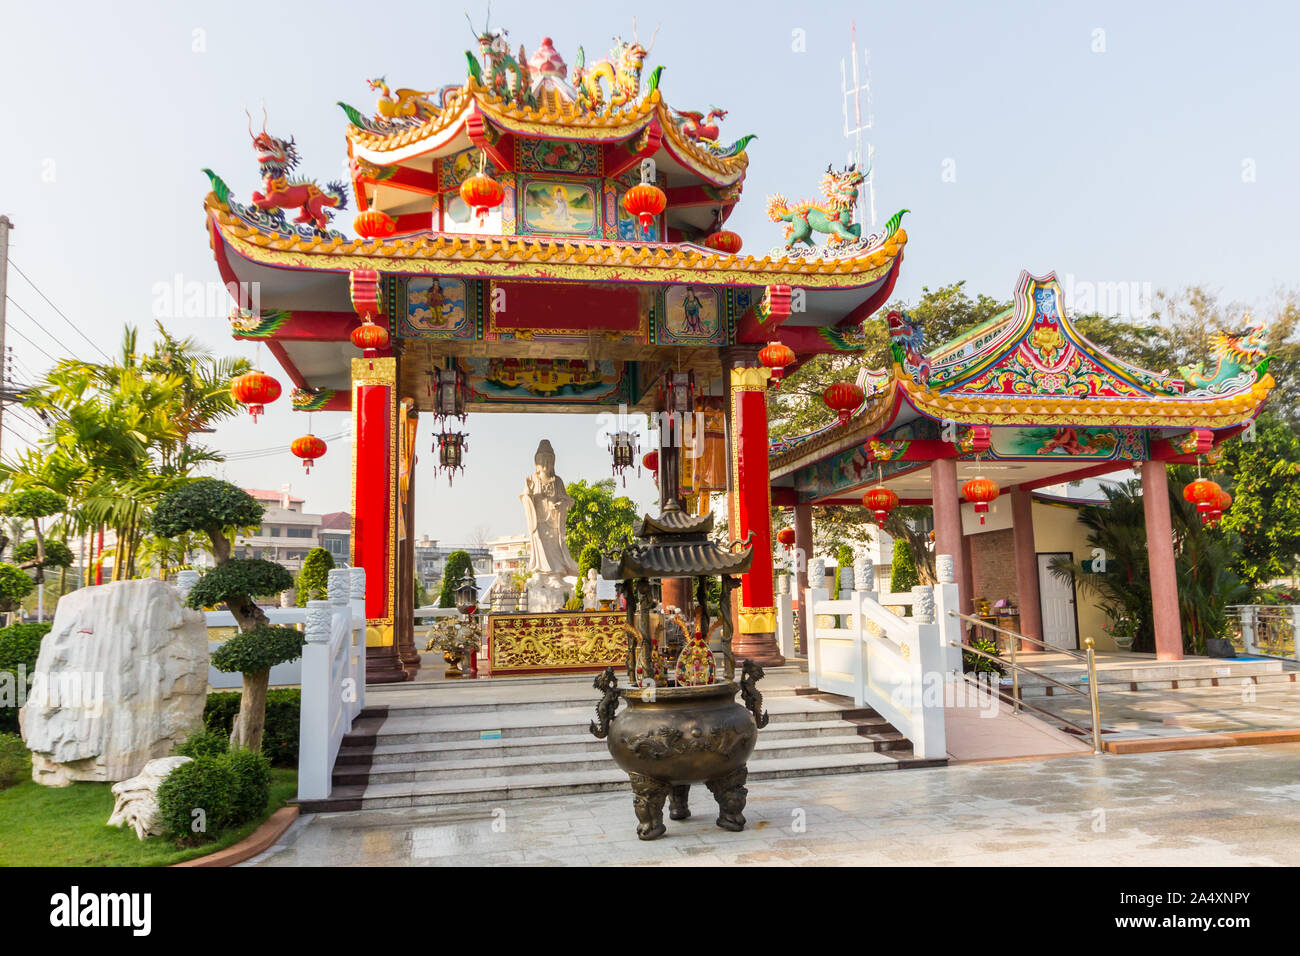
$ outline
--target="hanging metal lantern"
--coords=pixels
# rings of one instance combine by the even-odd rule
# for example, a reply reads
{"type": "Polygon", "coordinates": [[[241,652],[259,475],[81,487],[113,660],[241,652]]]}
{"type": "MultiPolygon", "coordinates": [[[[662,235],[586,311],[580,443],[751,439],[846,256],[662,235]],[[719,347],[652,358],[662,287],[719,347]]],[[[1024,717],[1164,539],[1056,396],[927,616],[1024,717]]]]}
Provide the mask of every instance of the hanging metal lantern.
{"type": "Polygon", "coordinates": [[[1195,504],[1203,523],[1209,523],[1211,514],[1214,510],[1224,492],[1215,481],[1199,478],[1186,486],[1184,490],[1185,500],[1195,504]]]}
{"type": "Polygon", "coordinates": [[[837,412],[840,423],[846,423],[854,412],[862,403],[865,397],[862,389],[854,383],[838,382],[828,387],[823,394],[823,400],[828,407],[837,412]]]}
{"type": "Polygon", "coordinates": [[[862,498],[863,505],[872,511],[877,525],[881,526],[888,517],[888,513],[899,505],[899,499],[896,493],[886,487],[878,486],[867,491],[862,498]]]}
{"type": "Polygon", "coordinates": [[[393,236],[396,232],[396,222],[389,215],[377,210],[370,210],[359,214],[354,218],[354,228],[358,235],[364,238],[383,238],[393,236]]]}
{"type": "Polygon", "coordinates": [[[452,417],[464,420],[466,413],[466,390],[463,372],[457,367],[435,369],[429,373],[433,392],[433,414],[440,419],[452,417]]]}
{"type": "Polygon", "coordinates": [[[436,447],[439,456],[437,467],[447,472],[450,486],[455,472],[464,469],[463,458],[468,448],[467,439],[469,434],[458,432],[443,432],[435,435],[436,447]]]}
{"type": "Polygon", "coordinates": [[[777,535],[777,540],[784,548],[786,552],[790,551],[796,540],[796,535],[794,529],[789,527],[785,527],[780,530],[777,535]]]}
{"type": "Polygon", "coordinates": [[[770,343],[760,351],[758,356],[761,363],[771,370],[771,380],[778,383],[783,376],[784,368],[795,361],[796,355],[792,349],[780,341],[775,341],[770,343]]]}
{"type": "Polygon", "coordinates": [[[364,317],[362,324],[353,329],[350,334],[351,340],[356,347],[363,350],[375,350],[387,348],[390,344],[391,338],[388,329],[373,322],[368,312],[364,317]]]}
{"type": "Polygon", "coordinates": [[[729,255],[736,255],[742,247],[742,239],[738,234],[730,230],[718,229],[705,238],[703,244],[707,247],[729,255]]]}
{"type": "Polygon", "coordinates": [[[622,476],[624,488],[626,485],[626,477],[623,473],[627,469],[633,467],[636,454],[639,450],[639,441],[635,433],[628,431],[618,431],[611,436],[609,442],[609,448],[613,461],[613,473],[617,476],[622,476]]]}
{"type": "Polygon", "coordinates": [[[974,504],[974,510],[980,517],[980,524],[985,524],[985,516],[989,510],[988,505],[1000,495],[1000,488],[996,482],[979,475],[965,484],[962,489],[964,497],[974,504]]]}
{"type": "Polygon", "coordinates": [[[305,470],[309,475],[313,461],[321,457],[326,453],[327,447],[326,443],[311,433],[294,440],[291,444],[291,453],[303,460],[305,470]]]}
{"type": "Polygon", "coordinates": [[[687,416],[694,413],[695,385],[693,371],[671,371],[665,374],[663,389],[664,411],[671,416],[687,416]]]}
{"type": "Polygon", "coordinates": [[[246,406],[254,422],[265,411],[264,406],[276,400],[281,394],[281,385],[275,378],[260,371],[252,371],[239,376],[232,380],[230,390],[232,397],[238,402],[246,406]]]}

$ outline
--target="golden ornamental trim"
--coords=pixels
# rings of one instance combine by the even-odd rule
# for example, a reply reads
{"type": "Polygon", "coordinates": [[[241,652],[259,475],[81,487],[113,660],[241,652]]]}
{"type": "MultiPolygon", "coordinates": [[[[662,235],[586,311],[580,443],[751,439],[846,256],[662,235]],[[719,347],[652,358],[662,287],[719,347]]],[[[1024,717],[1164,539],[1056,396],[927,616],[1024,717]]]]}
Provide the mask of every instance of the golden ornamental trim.
{"type": "Polygon", "coordinates": [[[751,392],[756,391],[761,392],[766,391],[771,374],[771,370],[766,367],[735,367],[731,369],[730,378],[731,387],[733,391],[751,392]]]}
{"type": "Polygon", "coordinates": [[[739,632],[743,634],[774,633],[777,629],[777,616],[775,607],[761,608],[749,608],[741,607],[739,614],[739,632]]]}
{"type": "Polygon", "coordinates": [[[376,358],[353,358],[351,366],[352,386],[383,385],[395,385],[397,381],[396,362],[396,357],[380,357],[376,358]]]}

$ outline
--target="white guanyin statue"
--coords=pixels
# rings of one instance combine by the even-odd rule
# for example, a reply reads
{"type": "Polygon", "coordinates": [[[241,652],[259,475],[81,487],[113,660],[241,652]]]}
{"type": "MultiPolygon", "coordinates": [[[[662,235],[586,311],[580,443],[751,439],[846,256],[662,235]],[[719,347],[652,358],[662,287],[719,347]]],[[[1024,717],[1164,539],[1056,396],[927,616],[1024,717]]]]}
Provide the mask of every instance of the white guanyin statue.
{"type": "Polygon", "coordinates": [[[529,535],[530,552],[528,570],[531,576],[527,584],[529,613],[558,611],[563,605],[565,576],[576,576],[577,568],[568,551],[565,540],[566,517],[574,501],[566,492],[563,480],[555,474],[555,454],[549,440],[541,440],[535,455],[535,472],[527,477],[524,491],[520,498],[523,504],[529,535]]]}

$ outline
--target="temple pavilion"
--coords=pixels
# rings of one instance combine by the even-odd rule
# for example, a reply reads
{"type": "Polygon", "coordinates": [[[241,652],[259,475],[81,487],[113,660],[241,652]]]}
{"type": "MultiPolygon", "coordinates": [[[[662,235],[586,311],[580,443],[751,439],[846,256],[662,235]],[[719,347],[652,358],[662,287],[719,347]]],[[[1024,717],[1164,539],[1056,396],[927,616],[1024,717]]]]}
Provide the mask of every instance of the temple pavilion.
{"type": "MultiPolygon", "coordinates": [[[[768,200],[769,218],[785,224],[785,246],[746,254],[726,223],[742,194],[752,136],[724,137],[725,110],[668,106],[664,68],[645,69],[650,50],[633,36],[599,59],[577,47],[571,68],[549,37],[513,52],[504,32],[483,29],[461,80],[433,90],[390,87],[383,77],[369,82],[379,95],[373,111],[341,104],[350,182],[325,184],[303,177],[293,138],[249,124],[251,164],[229,184],[213,170],[204,206],[213,257],[236,302],[229,321],[236,339],[263,342],[280,367],[247,375],[233,390],[256,413],[287,388],[292,411],[344,412],[353,416],[351,563],[366,569],[367,660],[370,681],[403,681],[418,668],[411,590],[415,510],[440,507],[433,473],[474,472],[463,427],[495,412],[644,413],[661,416],[660,495],[693,513],[707,511],[709,493],[726,491],[731,541],[753,543],[753,563],[738,589],[736,655],[776,664],[771,506],[794,507],[801,546],[811,552],[810,506],[858,501],[880,481],[902,501],[934,503],[937,547],[969,575],[960,519],[961,484],[976,475],[998,475],[1020,523],[1028,493],[1037,485],[1139,464],[1149,493],[1163,490],[1165,462],[1193,460],[1255,415],[1271,384],[1262,364],[1200,383],[1145,372],[1106,355],[1070,328],[1054,279],[1023,276],[1012,313],[928,354],[905,315],[892,316],[894,364],[835,393],[843,420],[811,435],[770,447],[766,400],[783,370],[821,352],[853,350],[845,334],[874,318],[894,290],[908,237],[897,214],[872,235],[854,221],[862,170],[826,170],[815,201],[768,200]],[[436,447],[415,449],[418,417],[435,418],[436,447]],[[690,454],[681,454],[688,422],[698,422],[690,454]],[[1051,448],[1035,443],[1043,428],[1060,435],[1051,448]],[[339,231],[345,206],[356,236],[339,231]]],[[[623,660],[612,623],[588,616],[577,633],[563,616],[516,615],[492,649],[493,667],[507,673],[582,669],[623,660]]],[[[1148,494],[1162,654],[1179,645],[1172,561],[1162,494],[1148,494]]],[[[329,467],[333,453],[315,436],[303,435],[293,453],[329,467]]],[[[609,442],[615,467],[631,462],[630,433],[619,431],[609,442]]],[[[662,602],[688,608],[691,590],[665,582],[662,602]]]]}

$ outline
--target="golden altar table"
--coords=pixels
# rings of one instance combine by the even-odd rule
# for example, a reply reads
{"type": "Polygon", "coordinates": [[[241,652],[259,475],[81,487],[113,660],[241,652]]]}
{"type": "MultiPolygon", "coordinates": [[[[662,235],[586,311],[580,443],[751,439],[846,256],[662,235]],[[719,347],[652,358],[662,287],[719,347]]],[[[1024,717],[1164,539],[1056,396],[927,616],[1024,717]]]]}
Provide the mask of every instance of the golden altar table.
{"type": "Polygon", "coordinates": [[[486,616],[485,635],[491,675],[600,671],[610,666],[621,667],[626,664],[627,640],[623,627],[625,616],[623,611],[586,611],[580,612],[528,613],[491,613],[486,616]]]}

